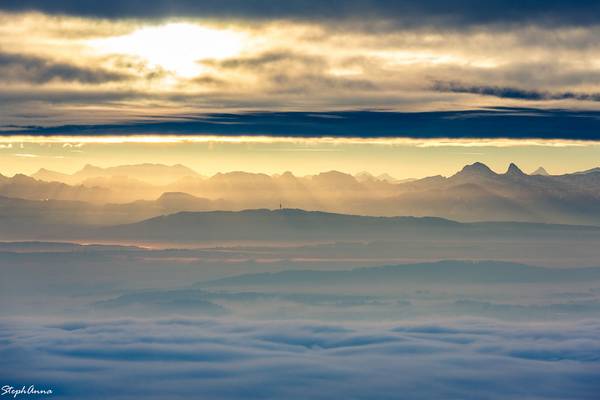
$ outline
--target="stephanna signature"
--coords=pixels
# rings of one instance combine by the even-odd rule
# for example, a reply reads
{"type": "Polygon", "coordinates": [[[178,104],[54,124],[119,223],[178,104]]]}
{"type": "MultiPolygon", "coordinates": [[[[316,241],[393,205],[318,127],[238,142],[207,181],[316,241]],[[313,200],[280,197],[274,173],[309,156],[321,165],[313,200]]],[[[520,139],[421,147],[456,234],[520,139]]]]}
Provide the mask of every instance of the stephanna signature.
{"type": "Polygon", "coordinates": [[[15,398],[20,395],[52,395],[53,393],[52,389],[38,389],[33,385],[28,386],[30,387],[23,386],[20,388],[16,388],[12,386],[8,385],[2,386],[0,396],[4,396],[7,395],[11,396],[15,398]]]}

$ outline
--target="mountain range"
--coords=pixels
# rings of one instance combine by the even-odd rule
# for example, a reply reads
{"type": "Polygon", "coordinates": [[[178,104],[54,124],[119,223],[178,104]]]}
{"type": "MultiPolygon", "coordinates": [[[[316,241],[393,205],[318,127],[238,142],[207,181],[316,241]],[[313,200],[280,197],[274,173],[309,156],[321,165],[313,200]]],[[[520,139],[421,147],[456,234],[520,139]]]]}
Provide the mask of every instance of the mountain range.
{"type": "MultiPolygon", "coordinates": [[[[32,213],[24,212],[20,215],[3,216],[0,221],[0,240],[10,241],[21,240],[51,240],[105,243],[145,243],[193,245],[204,243],[241,243],[248,242],[277,243],[330,243],[347,241],[362,242],[385,241],[421,248],[437,243],[448,243],[452,246],[479,243],[526,243],[532,248],[541,243],[568,243],[575,241],[586,243],[600,241],[600,227],[593,226],[549,224],[518,222],[491,222],[463,223],[436,217],[380,217],[340,214],[296,209],[180,212],[151,218],[133,223],[101,226],[72,219],[68,210],[59,210],[57,214],[63,216],[51,220],[43,210],[36,216],[32,213]]],[[[118,210],[112,210],[113,216],[118,214],[118,210]]]]}
{"type": "Polygon", "coordinates": [[[528,175],[512,163],[505,173],[496,173],[481,162],[467,165],[451,177],[435,176],[415,180],[399,181],[386,174],[377,177],[365,172],[353,175],[335,171],[300,177],[289,172],[271,175],[238,171],[205,177],[182,165],[141,164],[103,168],[88,165],[71,175],[42,169],[31,176],[20,174],[10,177],[0,176],[0,218],[9,219],[19,215],[40,216],[41,220],[71,219],[73,223],[105,225],[123,224],[182,211],[230,210],[290,208],[372,216],[433,216],[468,222],[479,221],[511,221],[600,225],[600,168],[563,175],[549,175],[542,167],[528,175]]]}
{"type": "Polygon", "coordinates": [[[67,174],[53,171],[43,168],[31,175],[33,178],[45,181],[56,181],[71,184],[82,184],[88,179],[112,177],[127,177],[131,178],[155,185],[162,185],[170,183],[185,177],[199,177],[200,175],[191,169],[182,165],[178,164],[170,166],[159,164],[143,163],[145,164],[125,165],[103,168],[89,164],[85,165],[82,169],[72,174],[67,174]]]}

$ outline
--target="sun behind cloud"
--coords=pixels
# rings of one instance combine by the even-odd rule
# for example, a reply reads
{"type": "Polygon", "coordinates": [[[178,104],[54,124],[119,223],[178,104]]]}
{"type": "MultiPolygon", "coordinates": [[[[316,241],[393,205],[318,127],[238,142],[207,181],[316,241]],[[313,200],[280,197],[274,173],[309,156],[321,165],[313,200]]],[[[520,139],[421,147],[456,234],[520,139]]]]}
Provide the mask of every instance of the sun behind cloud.
{"type": "Polygon", "coordinates": [[[190,23],[169,23],[164,25],[143,27],[134,31],[130,34],[100,39],[90,40],[88,44],[103,54],[119,54],[139,57],[147,61],[150,67],[161,68],[183,78],[189,78],[200,74],[203,69],[199,61],[207,59],[221,59],[231,57],[240,53],[244,46],[244,37],[242,33],[229,30],[216,29],[190,23]]]}

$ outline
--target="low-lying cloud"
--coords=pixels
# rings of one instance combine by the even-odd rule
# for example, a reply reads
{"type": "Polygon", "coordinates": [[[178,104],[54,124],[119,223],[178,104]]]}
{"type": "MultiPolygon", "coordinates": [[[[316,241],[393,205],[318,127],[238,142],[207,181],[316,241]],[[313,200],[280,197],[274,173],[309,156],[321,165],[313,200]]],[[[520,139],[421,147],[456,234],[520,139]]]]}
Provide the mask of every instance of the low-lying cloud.
{"type": "Polygon", "coordinates": [[[354,398],[359,399],[395,399],[407,396],[414,399],[445,398],[482,398],[491,399],[520,398],[561,399],[566,398],[593,399],[600,389],[598,378],[600,374],[600,321],[590,320],[568,324],[554,323],[528,324],[500,323],[483,320],[428,321],[387,325],[331,324],[308,322],[244,322],[225,320],[180,318],[159,320],[66,321],[45,324],[4,320],[0,326],[2,383],[18,387],[31,384],[50,387],[62,398],[92,399],[99,398],[167,398],[174,399],[196,397],[215,399],[269,398],[304,399],[354,398]]]}
{"type": "Polygon", "coordinates": [[[262,112],[198,114],[180,115],[180,119],[174,120],[157,117],[123,124],[85,124],[5,129],[1,135],[21,135],[26,134],[43,136],[50,135],[80,136],[93,135],[169,135],[212,136],[261,136],[315,138],[323,137],[336,138],[397,138],[402,137],[423,139],[440,138],[460,139],[465,138],[494,139],[498,138],[517,139],[544,139],[599,140],[600,111],[571,111],[554,109],[550,110],[530,108],[508,108],[500,107],[476,110],[431,112],[357,111],[315,112],[262,112]]]}

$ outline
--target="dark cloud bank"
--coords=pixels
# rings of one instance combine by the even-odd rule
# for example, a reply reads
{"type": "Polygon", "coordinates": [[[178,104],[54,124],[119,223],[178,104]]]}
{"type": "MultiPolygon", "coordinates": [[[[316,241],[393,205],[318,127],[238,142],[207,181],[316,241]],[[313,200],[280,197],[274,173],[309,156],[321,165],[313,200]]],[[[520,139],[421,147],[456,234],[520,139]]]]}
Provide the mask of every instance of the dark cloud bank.
{"type": "Polygon", "coordinates": [[[500,138],[523,139],[531,138],[548,139],[600,140],[600,111],[545,110],[530,108],[496,108],[463,111],[423,112],[351,111],[329,112],[254,112],[235,114],[224,114],[184,115],[167,120],[158,118],[122,124],[88,125],[69,125],[52,127],[32,126],[4,127],[3,135],[29,134],[42,136],[47,135],[131,135],[154,134],[200,135],[248,135],[253,136],[314,137],[387,138],[398,137],[421,138],[500,138]]]}
{"type": "Polygon", "coordinates": [[[10,11],[41,11],[51,13],[111,18],[161,18],[167,16],[208,17],[252,19],[293,19],[302,20],[345,19],[365,21],[371,19],[386,20],[397,26],[426,25],[448,26],[461,29],[467,26],[490,24],[542,24],[551,26],[598,25],[597,16],[600,12],[600,4],[596,1],[577,1],[551,0],[547,1],[525,0],[520,2],[497,0],[487,1],[484,6],[479,2],[472,0],[450,2],[438,0],[413,1],[361,0],[352,0],[341,2],[329,0],[323,1],[291,0],[283,2],[271,0],[254,1],[234,0],[210,1],[177,0],[173,1],[161,0],[151,1],[129,0],[111,0],[100,2],[85,2],[70,0],[47,1],[39,0],[5,0],[0,5],[0,9],[10,11]]]}

